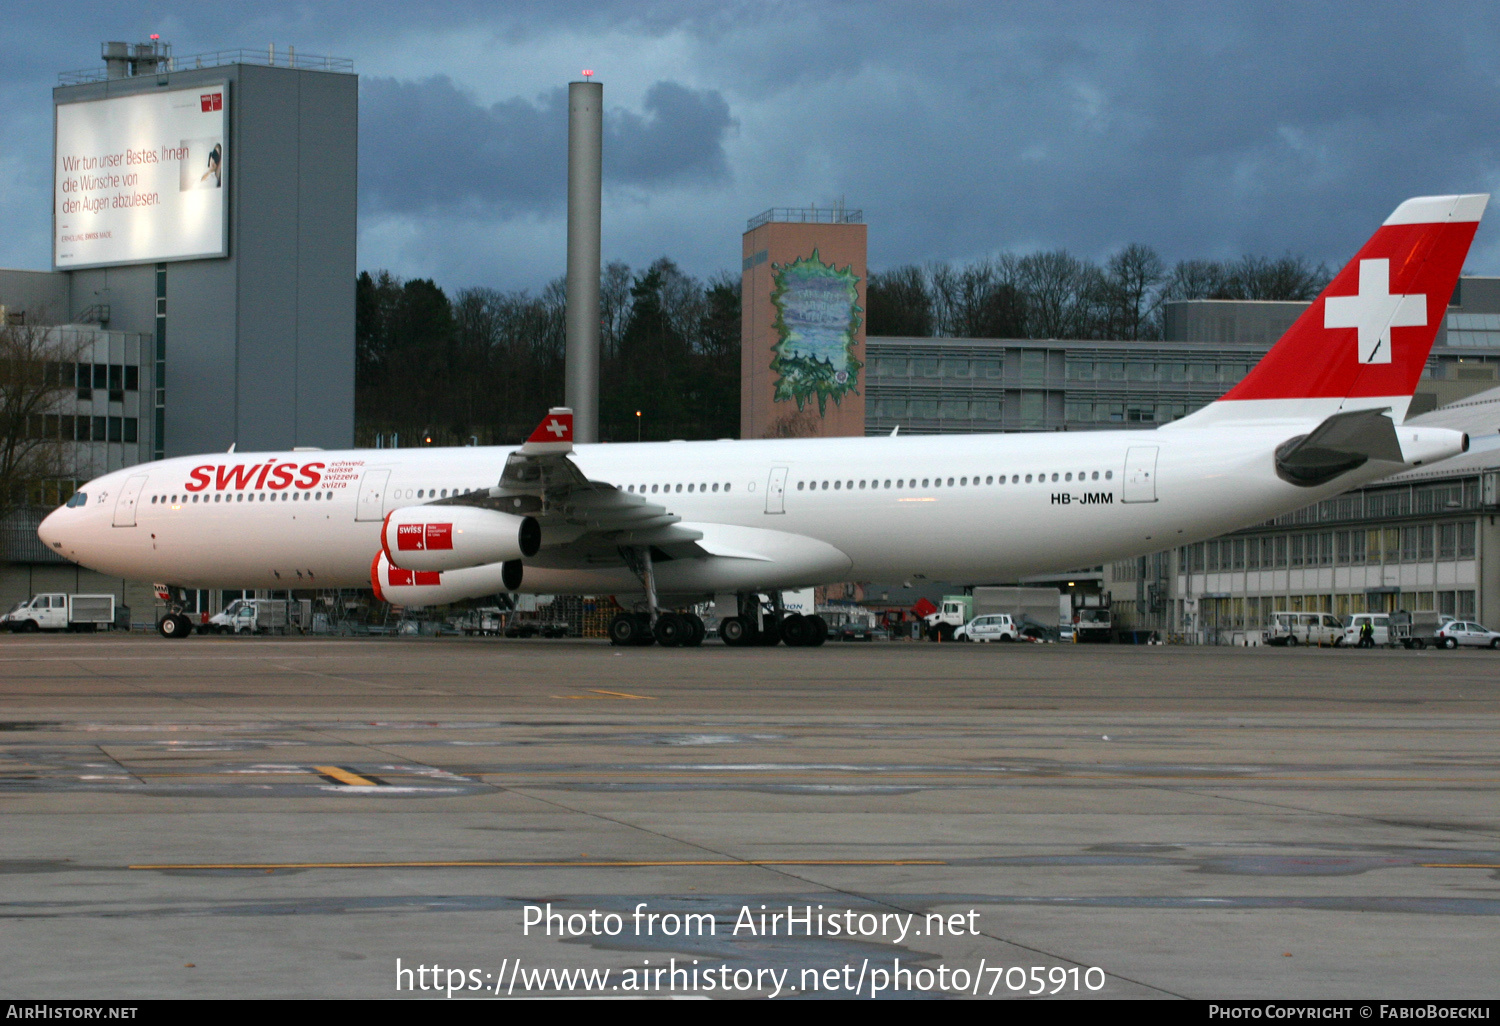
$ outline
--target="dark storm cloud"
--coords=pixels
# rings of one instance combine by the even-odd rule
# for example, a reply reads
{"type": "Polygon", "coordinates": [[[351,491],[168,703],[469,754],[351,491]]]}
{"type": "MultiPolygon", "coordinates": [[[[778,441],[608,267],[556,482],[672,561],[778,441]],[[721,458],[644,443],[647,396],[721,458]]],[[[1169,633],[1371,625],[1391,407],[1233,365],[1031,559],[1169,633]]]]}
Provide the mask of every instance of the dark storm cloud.
{"type": "MultiPolygon", "coordinates": [[[[532,101],[516,97],[485,107],[443,75],[418,81],[366,77],[361,84],[361,202],[369,210],[408,213],[470,208],[506,216],[557,209],[565,196],[568,110],[566,87],[558,87],[532,101]]],[[[640,187],[721,182],[730,177],[722,142],[734,124],[727,103],[716,90],[693,90],[673,82],[659,81],[646,92],[641,113],[611,108],[605,118],[604,161],[606,184],[640,187]]]]}
{"type": "MultiPolygon", "coordinates": [[[[1148,0],[791,3],[778,0],[598,0],[587,5],[460,0],[424,7],[397,0],[327,4],[266,0],[251,7],[156,0],[147,8],[95,0],[12,3],[1,35],[17,58],[0,67],[0,165],[9,186],[0,192],[0,262],[40,267],[47,262],[51,87],[57,70],[98,64],[97,42],[163,32],[180,54],[277,42],[351,58],[362,75],[361,266],[391,266],[453,284],[538,285],[560,269],[567,116],[561,83],[588,65],[606,82],[607,116],[605,254],[642,264],[666,251],[696,274],[737,265],[744,219],[766,208],[845,200],[866,212],[874,267],[1061,246],[1097,258],[1133,240],[1156,246],[1168,259],[1291,252],[1341,262],[1405,196],[1500,187],[1500,5],[1453,0],[1423,5],[1383,0],[1242,0],[1234,5],[1148,0]]],[[[1469,264],[1484,274],[1500,270],[1500,212],[1492,211],[1469,264]]]]}

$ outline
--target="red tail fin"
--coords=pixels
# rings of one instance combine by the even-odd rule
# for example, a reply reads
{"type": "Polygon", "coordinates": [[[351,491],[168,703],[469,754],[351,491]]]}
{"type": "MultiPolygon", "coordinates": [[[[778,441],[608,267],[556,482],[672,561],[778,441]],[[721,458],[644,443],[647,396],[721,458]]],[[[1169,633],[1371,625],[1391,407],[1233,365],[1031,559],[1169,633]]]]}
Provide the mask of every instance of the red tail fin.
{"type": "Polygon", "coordinates": [[[1414,198],[1402,203],[1261,361],[1227,395],[1189,419],[1321,418],[1346,409],[1389,407],[1400,424],[1419,379],[1489,197],[1481,194],[1414,198]]]}

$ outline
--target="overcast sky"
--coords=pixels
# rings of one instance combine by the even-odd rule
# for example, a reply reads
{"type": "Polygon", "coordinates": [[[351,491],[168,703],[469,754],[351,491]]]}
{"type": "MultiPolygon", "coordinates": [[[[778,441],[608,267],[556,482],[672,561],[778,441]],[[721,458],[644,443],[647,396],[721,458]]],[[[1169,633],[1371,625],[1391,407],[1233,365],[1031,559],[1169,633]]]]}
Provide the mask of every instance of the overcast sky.
{"type": "MultiPolygon", "coordinates": [[[[51,89],[60,71],[100,66],[99,42],[163,36],[179,57],[209,50],[295,46],[299,53],[351,57],[361,80],[359,266],[459,287],[536,288],[564,271],[565,84],[587,66],[606,87],[604,256],[638,266],[666,254],[697,275],[738,268],[745,219],[769,207],[845,204],[865,211],[872,267],[1063,247],[1100,260],[1130,241],[1153,245],[1168,259],[1292,253],[1342,264],[1400,200],[1412,194],[1491,191],[1500,175],[1500,5],[1380,3],[816,3],[475,3],[10,2],[1,34],[7,58],[0,66],[0,266],[46,268],[49,258],[51,89]]],[[[1500,275],[1500,213],[1492,212],[1470,255],[1470,271],[1500,275]]]]}

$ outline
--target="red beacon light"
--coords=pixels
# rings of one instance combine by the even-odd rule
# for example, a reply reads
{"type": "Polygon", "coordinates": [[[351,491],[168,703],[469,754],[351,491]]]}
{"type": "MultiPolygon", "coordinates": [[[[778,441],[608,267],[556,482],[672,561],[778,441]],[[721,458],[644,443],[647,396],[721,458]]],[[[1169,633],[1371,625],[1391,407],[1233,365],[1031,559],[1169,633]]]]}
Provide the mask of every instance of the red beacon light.
{"type": "Polygon", "coordinates": [[[586,80],[591,79],[592,74],[594,73],[592,69],[583,69],[582,72],[583,75],[586,80]]]}
{"type": "Polygon", "coordinates": [[[160,37],[158,33],[152,33],[149,38],[154,42],[159,41],[160,37]]]}

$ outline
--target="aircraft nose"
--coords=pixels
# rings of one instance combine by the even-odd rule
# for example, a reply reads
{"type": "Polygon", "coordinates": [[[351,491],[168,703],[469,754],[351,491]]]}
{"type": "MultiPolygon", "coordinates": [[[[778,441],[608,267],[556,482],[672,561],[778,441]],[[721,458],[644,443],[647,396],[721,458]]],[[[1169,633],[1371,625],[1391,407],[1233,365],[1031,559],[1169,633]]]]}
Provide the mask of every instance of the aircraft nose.
{"type": "Polygon", "coordinates": [[[43,519],[37,530],[38,535],[44,545],[55,551],[61,551],[66,544],[66,531],[63,525],[64,513],[69,512],[66,507],[59,507],[43,519]]]}

